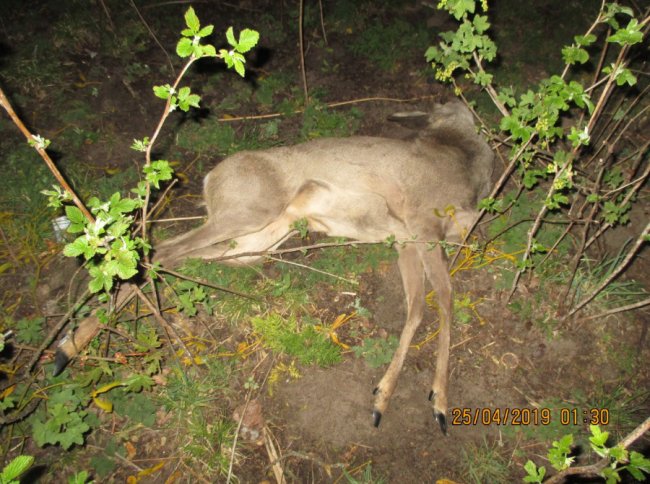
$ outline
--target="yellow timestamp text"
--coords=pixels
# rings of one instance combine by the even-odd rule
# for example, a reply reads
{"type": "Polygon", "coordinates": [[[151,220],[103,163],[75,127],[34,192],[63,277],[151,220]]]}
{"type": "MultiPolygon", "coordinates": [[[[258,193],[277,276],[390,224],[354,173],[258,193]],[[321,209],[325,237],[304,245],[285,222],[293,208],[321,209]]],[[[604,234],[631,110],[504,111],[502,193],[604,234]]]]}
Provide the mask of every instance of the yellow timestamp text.
{"type": "Polygon", "coordinates": [[[605,408],[591,408],[585,409],[571,408],[519,407],[498,407],[494,408],[486,407],[468,408],[451,408],[451,425],[459,426],[464,425],[479,425],[486,426],[490,425],[535,426],[544,426],[558,423],[562,425],[600,425],[605,426],[609,424],[610,418],[609,410],[605,408]]]}

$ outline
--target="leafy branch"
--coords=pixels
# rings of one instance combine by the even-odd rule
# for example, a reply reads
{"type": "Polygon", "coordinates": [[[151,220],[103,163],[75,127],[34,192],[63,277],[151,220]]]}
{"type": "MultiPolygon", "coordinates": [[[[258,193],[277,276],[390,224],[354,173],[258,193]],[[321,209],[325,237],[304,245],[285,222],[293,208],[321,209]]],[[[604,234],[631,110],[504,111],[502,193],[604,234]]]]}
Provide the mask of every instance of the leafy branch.
{"type": "MultiPolygon", "coordinates": [[[[612,155],[624,132],[636,117],[620,130],[617,122],[612,129],[609,120],[613,116],[605,111],[615,89],[634,86],[638,80],[628,65],[631,49],[643,41],[650,19],[647,10],[639,21],[631,8],[604,2],[596,18],[584,35],[575,36],[573,43],[561,49],[565,66],[561,73],[542,80],[537,87],[518,94],[512,87],[497,89],[492,75],[485,70],[484,63],[494,60],[497,54],[496,46],[488,36],[487,1],[461,0],[441,0],[437,7],[449,12],[460,24],[457,30],[440,34],[441,41],[427,50],[425,56],[432,65],[437,79],[453,84],[457,93],[462,96],[463,89],[459,78],[464,77],[486,92],[502,116],[499,127],[511,145],[509,166],[488,199],[481,203],[481,216],[488,212],[494,212],[501,206],[494,197],[502,190],[512,173],[527,190],[540,189],[542,181],[548,183],[541,203],[527,233],[526,247],[518,262],[509,297],[513,296],[522,274],[535,267],[534,254],[550,251],[537,240],[547,214],[567,214],[571,228],[580,226],[583,233],[582,239],[590,244],[609,227],[626,223],[631,204],[642,183],[620,180],[614,188],[618,191],[605,191],[602,182],[606,177],[611,181],[616,169],[612,155]],[[569,77],[573,69],[588,62],[601,30],[607,31],[600,49],[603,53],[593,83],[586,87],[580,82],[569,77]],[[603,168],[596,180],[591,178],[582,159],[587,148],[592,151],[608,150],[600,163],[603,168]],[[603,66],[604,53],[617,49],[615,60],[609,65],[603,66]],[[577,117],[576,121],[565,128],[560,121],[577,117]],[[587,208],[591,208],[588,218],[580,219],[587,208]],[[597,233],[590,238],[586,236],[595,228],[597,233]]],[[[575,269],[581,262],[585,243],[573,261],[575,269]]],[[[639,153],[640,163],[648,149],[647,145],[639,153]]],[[[550,248],[555,249],[568,230],[550,248]]]]}
{"type": "Polygon", "coordinates": [[[590,465],[571,467],[575,458],[569,455],[573,452],[573,435],[569,434],[554,442],[547,455],[549,462],[553,468],[559,472],[545,481],[546,469],[543,465],[538,467],[529,459],[523,467],[528,475],[522,480],[527,483],[545,483],[550,484],[563,482],[570,475],[576,475],[602,477],[606,479],[607,484],[614,484],[621,481],[620,473],[624,471],[629,472],[636,480],[641,481],[650,473],[650,460],[638,452],[627,450],[631,445],[650,429],[650,418],[648,418],[615,446],[608,447],[609,432],[603,431],[596,425],[590,425],[591,435],[589,439],[591,450],[602,458],[599,462],[590,465]]]}
{"type": "MultiPolygon", "coordinates": [[[[220,59],[243,76],[245,59],[243,55],[256,45],[259,34],[246,28],[236,40],[232,27],[227,30],[226,39],[232,49],[216,52],[214,46],[201,42],[213,32],[213,25],[202,27],[194,11],[191,7],[185,14],[186,27],[177,46],[177,53],[188,60],[172,85],[156,86],[153,93],[166,101],[165,108],[152,137],[134,141],[132,148],[145,154],[142,179],[127,197],[116,192],[106,200],[91,197],[85,206],[69,186],[48,155],[46,150],[50,142],[29,132],[11,107],[4,93],[0,89],[0,103],[34,148],[43,158],[59,184],[43,192],[48,198],[48,205],[59,210],[62,206],[70,222],[68,233],[77,234],[76,239],[64,247],[64,255],[71,257],[84,257],[90,276],[89,291],[100,295],[100,301],[107,301],[111,292],[115,297],[113,308],[118,312],[134,295],[140,299],[167,334],[174,334],[187,354],[188,349],[162,315],[157,305],[157,298],[153,301],[135,284],[125,284],[119,291],[115,291],[116,281],[131,279],[142,270],[142,257],[146,257],[151,247],[147,241],[146,223],[152,189],[161,189],[161,183],[171,179],[173,172],[167,160],[151,160],[152,148],[171,112],[177,109],[184,111],[199,106],[200,97],[190,91],[190,87],[179,87],[190,66],[198,60],[206,57],[220,59]]],[[[74,408],[65,401],[48,406],[47,412],[34,422],[34,436],[38,444],[57,443],[66,447],[83,442],[83,435],[89,428],[86,423],[85,402],[79,401],[74,408]]],[[[93,310],[81,323],[74,337],[67,342],[75,348],[84,347],[108,320],[108,311],[101,308],[93,310]]],[[[24,368],[30,373],[43,351],[79,309],[77,303],[58,323],[24,368]]],[[[1,420],[6,424],[22,419],[35,410],[42,399],[34,396],[11,415],[3,416],[1,420]]],[[[156,369],[156,355],[151,355],[150,369],[156,369]]],[[[152,271],[147,271],[148,282],[153,292],[152,271]]],[[[92,396],[101,404],[97,394],[109,391],[105,388],[92,396]]],[[[57,363],[55,373],[62,370],[57,363]]],[[[130,390],[132,386],[119,384],[130,390]]]]}

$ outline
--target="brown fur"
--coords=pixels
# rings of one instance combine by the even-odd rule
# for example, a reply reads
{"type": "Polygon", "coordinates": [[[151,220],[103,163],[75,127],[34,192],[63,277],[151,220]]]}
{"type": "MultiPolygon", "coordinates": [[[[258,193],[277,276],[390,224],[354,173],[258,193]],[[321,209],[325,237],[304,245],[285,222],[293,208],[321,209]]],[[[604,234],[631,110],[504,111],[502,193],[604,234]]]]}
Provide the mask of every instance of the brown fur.
{"type": "MultiPolygon", "coordinates": [[[[488,194],[493,166],[493,154],[486,142],[478,136],[471,113],[459,101],[436,106],[431,115],[423,113],[399,114],[390,118],[404,123],[416,121],[427,126],[412,140],[365,137],[318,139],[300,145],[237,153],[219,163],[204,179],[204,194],[209,218],[203,226],[157,246],[156,259],[164,265],[170,265],[189,257],[211,259],[276,248],[294,233],[292,223],[305,218],[311,230],[362,241],[381,241],[393,235],[398,240],[435,241],[460,238],[462,232],[475,218],[477,201],[488,194]],[[455,211],[454,219],[438,216],[452,205],[455,211]]],[[[375,390],[374,421],[376,426],[387,408],[411,341],[423,317],[426,278],[436,291],[441,316],[437,363],[432,389],[434,414],[444,432],[446,428],[448,366],[452,312],[452,290],[444,253],[439,245],[430,250],[424,242],[398,245],[399,265],[407,303],[407,317],[397,350],[388,369],[375,390]]],[[[223,262],[233,266],[257,262],[261,257],[245,256],[223,262]]]]}

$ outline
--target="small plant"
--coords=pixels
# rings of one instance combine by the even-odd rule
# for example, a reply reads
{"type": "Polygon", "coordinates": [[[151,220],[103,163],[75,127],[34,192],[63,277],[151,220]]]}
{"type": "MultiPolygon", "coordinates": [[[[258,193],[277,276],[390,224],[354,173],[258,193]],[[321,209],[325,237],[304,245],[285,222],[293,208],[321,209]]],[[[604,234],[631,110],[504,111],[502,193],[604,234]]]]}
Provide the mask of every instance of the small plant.
{"type": "Polygon", "coordinates": [[[480,446],[471,443],[468,449],[463,448],[462,452],[463,458],[461,463],[468,481],[476,484],[489,483],[501,483],[509,481],[509,477],[508,462],[498,451],[496,447],[491,445],[485,439],[480,446]]]}
{"type": "Polygon", "coordinates": [[[29,344],[35,344],[40,342],[43,338],[42,332],[45,319],[38,317],[36,318],[24,318],[18,321],[15,325],[16,338],[19,342],[29,344]]]}
{"type": "Polygon", "coordinates": [[[312,324],[303,324],[300,328],[295,316],[283,317],[275,312],[265,317],[256,317],[252,319],[253,328],[261,337],[264,344],[274,351],[286,354],[295,358],[304,365],[315,364],[322,366],[329,366],[339,362],[341,358],[340,348],[331,342],[327,335],[316,331],[312,324]]]}
{"type": "Polygon", "coordinates": [[[372,465],[369,462],[364,468],[363,472],[360,476],[356,477],[353,475],[344,469],[343,474],[349,484],[385,484],[388,482],[385,478],[381,476],[373,475],[372,465]]]}
{"type": "Polygon", "coordinates": [[[244,384],[244,388],[248,390],[253,391],[259,389],[259,385],[255,380],[253,376],[249,376],[245,383],[244,384]]]}
{"type": "Polygon", "coordinates": [[[399,342],[397,336],[391,335],[387,338],[365,338],[360,346],[356,346],[352,348],[354,353],[357,358],[363,357],[370,368],[377,368],[391,362],[394,353],[398,346],[399,342]]]}

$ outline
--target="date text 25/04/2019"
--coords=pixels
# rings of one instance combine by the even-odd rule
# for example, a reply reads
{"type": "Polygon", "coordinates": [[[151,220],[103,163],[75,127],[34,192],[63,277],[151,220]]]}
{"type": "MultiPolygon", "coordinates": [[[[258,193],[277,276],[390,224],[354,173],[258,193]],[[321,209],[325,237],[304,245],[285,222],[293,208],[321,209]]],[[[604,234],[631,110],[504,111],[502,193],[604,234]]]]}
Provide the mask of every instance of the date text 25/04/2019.
{"type": "Polygon", "coordinates": [[[508,407],[500,408],[479,407],[475,408],[451,408],[451,425],[459,426],[464,425],[525,425],[548,425],[558,422],[562,425],[579,425],[584,424],[605,426],[609,424],[610,417],[608,408],[594,408],[582,409],[565,407],[552,409],[543,407],[539,408],[535,407],[508,407]]]}

